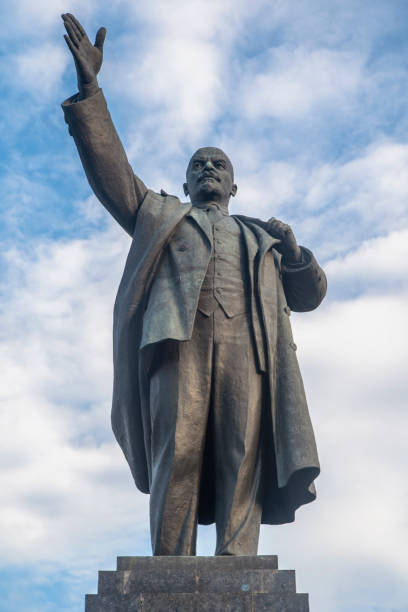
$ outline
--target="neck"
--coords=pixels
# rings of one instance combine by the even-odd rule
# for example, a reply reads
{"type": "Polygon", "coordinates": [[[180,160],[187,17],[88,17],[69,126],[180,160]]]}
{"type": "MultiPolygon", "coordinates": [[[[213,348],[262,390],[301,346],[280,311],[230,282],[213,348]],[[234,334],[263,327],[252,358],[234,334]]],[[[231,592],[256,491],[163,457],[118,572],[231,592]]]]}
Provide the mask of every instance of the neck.
{"type": "Polygon", "coordinates": [[[213,200],[209,200],[205,201],[196,201],[191,203],[195,207],[200,208],[215,207],[220,209],[221,210],[228,212],[228,202],[224,202],[213,200]]]}

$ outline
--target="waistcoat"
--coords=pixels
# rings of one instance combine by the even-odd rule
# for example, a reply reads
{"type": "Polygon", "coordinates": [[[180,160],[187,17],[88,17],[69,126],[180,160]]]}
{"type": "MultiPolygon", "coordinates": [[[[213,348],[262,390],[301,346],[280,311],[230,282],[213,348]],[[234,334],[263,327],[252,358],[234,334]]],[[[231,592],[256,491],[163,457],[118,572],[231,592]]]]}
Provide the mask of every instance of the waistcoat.
{"type": "Polygon", "coordinates": [[[198,309],[205,315],[210,316],[219,305],[228,317],[232,317],[248,310],[248,281],[245,267],[246,263],[243,240],[240,228],[236,220],[228,215],[223,215],[220,210],[214,209],[207,213],[212,224],[213,238],[213,251],[199,297],[198,309]]]}

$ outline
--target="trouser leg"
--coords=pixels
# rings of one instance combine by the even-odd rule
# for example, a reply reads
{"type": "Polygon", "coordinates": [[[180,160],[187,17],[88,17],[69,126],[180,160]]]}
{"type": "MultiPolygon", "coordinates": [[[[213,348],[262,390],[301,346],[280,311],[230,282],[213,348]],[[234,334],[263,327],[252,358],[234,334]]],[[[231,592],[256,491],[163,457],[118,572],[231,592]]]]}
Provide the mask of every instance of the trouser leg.
{"type": "Polygon", "coordinates": [[[216,507],[215,511],[217,534],[216,554],[256,555],[257,551],[262,510],[260,485],[261,475],[260,427],[264,392],[264,376],[256,371],[252,340],[249,330],[247,315],[240,315],[229,320],[219,308],[214,314],[214,350],[212,404],[211,418],[213,423],[215,443],[216,507]]]}
{"type": "Polygon", "coordinates": [[[195,555],[196,545],[197,514],[201,467],[207,423],[211,389],[212,321],[198,313],[193,336],[188,342],[167,341],[157,346],[153,367],[150,377],[151,451],[152,468],[150,506],[151,538],[154,555],[195,555]]]}

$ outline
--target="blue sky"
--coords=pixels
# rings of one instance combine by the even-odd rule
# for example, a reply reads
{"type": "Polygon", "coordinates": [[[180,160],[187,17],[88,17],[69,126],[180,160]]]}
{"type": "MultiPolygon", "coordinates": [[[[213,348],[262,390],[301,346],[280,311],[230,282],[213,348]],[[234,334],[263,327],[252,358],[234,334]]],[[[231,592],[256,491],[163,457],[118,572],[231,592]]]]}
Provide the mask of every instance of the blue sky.
{"type": "MultiPolygon", "coordinates": [[[[273,215],[291,224],[300,243],[311,248],[327,272],[330,290],[318,311],[291,317],[322,465],[316,502],[299,510],[295,524],[261,529],[260,553],[278,554],[281,568],[296,568],[298,590],[309,592],[312,612],[397,612],[408,611],[406,433],[407,429],[408,181],[408,4],[403,1],[235,0],[115,0],[109,1],[16,0],[1,9],[0,187],[2,195],[0,310],[1,425],[0,476],[2,499],[0,506],[0,612],[82,611],[84,592],[96,592],[97,569],[114,569],[116,555],[149,555],[148,498],[137,492],[110,428],[112,305],[130,241],[91,194],[59,104],[76,91],[74,66],[63,39],[62,12],[74,12],[93,38],[100,24],[108,29],[100,82],[134,170],[149,187],[182,196],[185,167],[192,152],[199,146],[214,145],[224,148],[234,163],[238,192],[230,210],[267,219],[273,215]]],[[[199,554],[213,554],[214,534],[211,527],[200,531],[199,554]]]]}

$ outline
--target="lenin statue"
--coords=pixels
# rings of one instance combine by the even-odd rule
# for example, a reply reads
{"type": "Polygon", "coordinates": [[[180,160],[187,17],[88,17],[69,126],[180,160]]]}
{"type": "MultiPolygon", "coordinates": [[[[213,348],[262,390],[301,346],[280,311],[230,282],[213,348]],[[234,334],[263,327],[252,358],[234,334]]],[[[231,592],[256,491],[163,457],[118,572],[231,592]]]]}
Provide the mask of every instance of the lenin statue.
{"type": "Polygon", "coordinates": [[[316,309],[326,294],[326,277],[309,249],[299,246],[290,227],[274,218],[267,221],[228,213],[229,197],[236,195],[233,166],[227,155],[218,148],[204,147],[195,152],[188,164],[184,191],[191,201],[182,203],[177,197],[148,189],[133,172],[113,124],[96,77],[101,67],[105,28],[99,29],[94,46],[73,14],[64,14],[65,38],[76,64],[79,92],[61,105],[89,182],[96,196],[133,239],[114,307],[114,378],[112,420],[113,432],[127,460],[137,487],[150,495],[151,540],[154,555],[195,555],[197,524],[216,523],[216,555],[257,555],[260,523],[277,524],[292,522],[297,508],[315,499],[314,479],[319,475],[318,457],[290,324],[290,310],[301,312],[316,309]]]}

